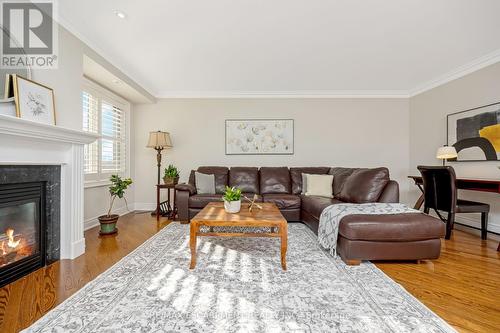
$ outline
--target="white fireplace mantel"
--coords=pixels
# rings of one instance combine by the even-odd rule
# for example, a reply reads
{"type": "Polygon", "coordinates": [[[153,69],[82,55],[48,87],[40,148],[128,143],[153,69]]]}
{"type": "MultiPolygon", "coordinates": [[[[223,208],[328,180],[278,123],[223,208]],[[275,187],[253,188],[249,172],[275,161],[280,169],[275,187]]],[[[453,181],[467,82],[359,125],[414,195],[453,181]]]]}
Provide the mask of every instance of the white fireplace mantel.
{"type": "Polygon", "coordinates": [[[57,126],[45,124],[5,115],[0,115],[0,133],[10,135],[17,136],[28,137],[40,140],[56,141],[77,144],[87,144],[92,142],[99,138],[98,135],[82,131],[75,130],[57,126]]]}
{"type": "Polygon", "coordinates": [[[48,125],[5,115],[0,115],[0,164],[32,165],[37,164],[43,165],[52,164],[61,166],[61,254],[61,259],[74,259],[85,252],[84,225],[84,218],[83,214],[84,202],[84,145],[94,141],[100,137],[94,134],[52,125],[48,125]]]}

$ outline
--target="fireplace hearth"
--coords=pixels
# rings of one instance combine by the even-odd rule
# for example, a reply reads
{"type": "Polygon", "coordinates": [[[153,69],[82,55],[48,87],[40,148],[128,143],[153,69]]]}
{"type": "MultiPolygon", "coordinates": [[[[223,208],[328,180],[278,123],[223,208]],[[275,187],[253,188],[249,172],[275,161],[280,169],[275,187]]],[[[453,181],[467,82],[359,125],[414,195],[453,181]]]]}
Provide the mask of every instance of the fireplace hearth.
{"type": "Polygon", "coordinates": [[[33,271],[59,259],[60,245],[60,166],[0,166],[0,287],[5,285],[33,271]]]}

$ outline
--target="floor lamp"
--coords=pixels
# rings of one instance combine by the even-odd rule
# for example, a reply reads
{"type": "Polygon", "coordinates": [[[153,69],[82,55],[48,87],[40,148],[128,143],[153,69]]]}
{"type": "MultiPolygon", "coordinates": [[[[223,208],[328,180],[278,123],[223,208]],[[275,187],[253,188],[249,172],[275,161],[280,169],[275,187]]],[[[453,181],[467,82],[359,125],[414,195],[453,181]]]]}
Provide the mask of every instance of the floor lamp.
{"type": "Polygon", "coordinates": [[[150,132],[147,147],[155,149],[157,152],[157,184],[161,184],[160,183],[161,176],[160,178],[161,170],[160,172],[161,164],[161,160],[162,158],[161,153],[163,149],[169,148],[173,148],[171,141],[169,132],[155,131],[154,132],[150,132]]]}

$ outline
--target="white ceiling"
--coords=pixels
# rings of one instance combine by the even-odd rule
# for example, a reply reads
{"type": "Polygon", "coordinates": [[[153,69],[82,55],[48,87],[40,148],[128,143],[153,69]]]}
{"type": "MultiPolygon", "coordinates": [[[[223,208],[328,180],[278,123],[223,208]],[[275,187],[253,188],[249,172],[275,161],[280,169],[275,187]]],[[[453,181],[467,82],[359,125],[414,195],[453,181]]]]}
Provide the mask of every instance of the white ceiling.
{"type": "Polygon", "coordinates": [[[173,96],[260,95],[331,95],[346,94],[403,95],[437,84],[449,75],[456,75],[486,63],[500,60],[500,0],[214,0],[206,1],[172,0],[86,0],[82,1],[59,1],[59,14],[62,24],[157,97],[173,96]],[[117,10],[127,13],[126,19],[120,19],[113,13],[117,10]]]}

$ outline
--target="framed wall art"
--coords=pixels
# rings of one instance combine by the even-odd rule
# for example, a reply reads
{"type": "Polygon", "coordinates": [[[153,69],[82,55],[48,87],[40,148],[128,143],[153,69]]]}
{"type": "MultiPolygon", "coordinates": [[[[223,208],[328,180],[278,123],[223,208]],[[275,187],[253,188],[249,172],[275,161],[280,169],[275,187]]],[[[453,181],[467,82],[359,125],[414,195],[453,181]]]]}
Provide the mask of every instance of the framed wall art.
{"type": "Polygon", "coordinates": [[[225,133],[226,155],[290,155],[294,154],[294,119],[251,119],[247,120],[241,119],[231,119],[225,121],[225,133]]]}
{"type": "Polygon", "coordinates": [[[448,145],[454,146],[458,154],[456,161],[497,161],[500,156],[500,103],[495,103],[447,115],[447,133],[448,145]]]}
{"type": "Polygon", "coordinates": [[[43,85],[17,75],[12,75],[14,90],[14,94],[17,116],[21,118],[46,124],[55,125],[56,123],[55,111],[54,94],[52,89],[43,85]]]}

